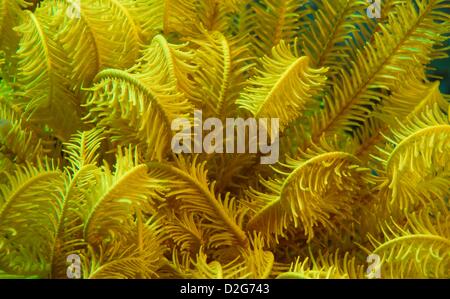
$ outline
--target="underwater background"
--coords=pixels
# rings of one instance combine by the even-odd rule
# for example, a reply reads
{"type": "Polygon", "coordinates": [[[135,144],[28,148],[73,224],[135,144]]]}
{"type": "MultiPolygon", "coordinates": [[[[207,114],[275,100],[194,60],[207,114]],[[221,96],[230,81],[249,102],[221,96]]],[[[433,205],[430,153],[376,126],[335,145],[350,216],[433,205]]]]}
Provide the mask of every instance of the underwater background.
{"type": "Polygon", "coordinates": [[[32,0],[0,0],[0,278],[450,278],[450,83],[449,64],[450,4],[448,0],[382,0],[378,17],[369,14],[372,5],[365,0],[32,0]],[[252,136],[250,124],[267,120],[278,121],[258,128],[269,133],[267,137],[252,136]],[[217,124],[229,120],[233,120],[231,135],[224,136],[217,124]],[[202,112],[203,122],[199,133],[195,110],[202,112]],[[276,163],[261,163],[271,153],[277,158],[276,163]],[[239,140],[247,143],[242,152],[233,144],[239,140]],[[249,150],[258,137],[258,151],[249,150]],[[268,153],[261,144],[272,145],[268,153]]]}

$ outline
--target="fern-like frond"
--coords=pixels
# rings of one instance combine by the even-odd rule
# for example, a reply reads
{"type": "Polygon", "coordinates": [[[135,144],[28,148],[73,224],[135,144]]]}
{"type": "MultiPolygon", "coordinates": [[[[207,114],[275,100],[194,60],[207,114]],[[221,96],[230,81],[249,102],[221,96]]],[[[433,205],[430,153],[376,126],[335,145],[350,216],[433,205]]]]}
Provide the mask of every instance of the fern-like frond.
{"type": "Polygon", "coordinates": [[[396,12],[396,7],[400,6],[405,4],[406,0],[385,0],[384,2],[383,0],[383,5],[381,6],[380,17],[379,22],[384,23],[388,21],[389,14],[395,14],[396,12]]]}
{"type": "Polygon", "coordinates": [[[293,43],[299,32],[302,24],[302,19],[306,16],[309,11],[306,6],[307,1],[299,0],[263,0],[261,1],[252,1],[251,5],[253,13],[249,19],[251,24],[246,25],[251,27],[251,34],[253,38],[253,49],[258,57],[262,57],[270,53],[270,49],[277,45],[283,40],[289,44],[293,43]]]}
{"type": "Polygon", "coordinates": [[[124,228],[127,232],[127,241],[122,243],[113,241],[106,246],[102,245],[97,248],[89,247],[88,253],[82,257],[84,266],[83,277],[91,279],[112,278],[158,278],[157,272],[165,263],[164,254],[166,249],[163,243],[166,237],[161,224],[153,218],[151,218],[144,222],[142,215],[138,212],[136,221],[128,227],[124,228]]]}
{"type": "Polygon", "coordinates": [[[232,15],[231,16],[231,12],[236,9],[237,3],[231,3],[234,1],[212,0],[196,0],[196,9],[198,21],[201,25],[196,28],[200,33],[202,27],[211,32],[216,31],[223,33],[225,36],[228,33],[232,15]]]}
{"type": "Polygon", "coordinates": [[[176,0],[172,0],[168,1],[164,0],[155,0],[150,3],[151,5],[146,14],[141,17],[143,21],[149,24],[148,26],[167,36],[171,33],[177,33],[181,35],[190,35],[195,26],[196,16],[194,1],[176,0]]]}
{"type": "Polygon", "coordinates": [[[419,116],[427,110],[437,105],[441,110],[445,112],[448,104],[442,95],[439,90],[439,82],[427,84],[414,77],[406,79],[400,88],[386,99],[386,104],[382,111],[375,111],[373,118],[367,120],[363,126],[355,132],[357,142],[356,151],[356,155],[364,160],[369,159],[369,154],[374,153],[377,147],[384,148],[386,141],[382,134],[387,135],[390,129],[399,129],[399,121],[403,122],[407,122],[419,116]]]}
{"type": "MultiPolygon", "coordinates": [[[[90,90],[90,96],[85,105],[91,110],[85,118],[92,122],[96,122],[99,128],[105,128],[105,133],[111,136],[113,142],[126,146],[133,143],[141,146],[146,153],[146,157],[151,160],[162,160],[167,154],[170,149],[172,135],[171,124],[174,119],[186,117],[192,110],[186,98],[176,88],[170,81],[163,86],[158,83],[165,77],[163,73],[142,73],[133,74],[120,70],[108,69],[99,73],[94,80],[95,84],[90,90]]],[[[148,70],[151,72],[156,70],[148,70]]]]}
{"type": "MultiPolygon", "coordinates": [[[[141,46],[141,35],[142,29],[135,16],[130,10],[134,9],[134,4],[127,0],[82,0],[80,3],[79,18],[68,15],[67,11],[71,9],[71,2],[62,1],[45,1],[40,5],[47,10],[43,14],[48,14],[54,18],[55,16],[62,18],[61,24],[57,29],[56,38],[62,45],[69,59],[71,70],[71,79],[74,83],[73,89],[80,93],[80,87],[90,86],[95,75],[104,68],[127,68],[132,66],[138,57],[141,46]]],[[[142,4],[140,0],[138,7],[142,4]]]]}
{"type": "MultiPolygon", "coordinates": [[[[6,59],[5,63],[9,61],[16,50],[19,40],[19,35],[15,32],[13,28],[19,25],[24,17],[24,13],[21,9],[28,7],[30,5],[29,1],[23,0],[0,0],[0,34],[1,38],[0,43],[0,51],[3,51],[6,59]]],[[[7,81],[12,81],[14,73],[14,69],[9,72],[4,72],[3,76],[6,76],[7,81]]],[[[5,69],[11,67],[8,62],[5,69]]],[[[2,64],[0,64],[0,71],[2,68],[2,64]]]]}
{"type": "Polygon", "coordinates": [[[317,142],[321,136],[332,135],[337,132],[350,132],[355,128],[361,126],[364,121],[370,117],[374,107],[378,104],[383,105],[383,100],[387,97],[382,91],[395,89],[399,82],[410,74],[411,65],[427,65],[430,61],[430,55],[435,45],[447,39],[443,34],[448,30],[448,23],[445,16],[440,9],[446,5],[444,0],[416,0],[397,7],[396,14],[390,14],[389,23],[385,25],[380,24],[380,31],[375,33],[372,42],[367,44],[357,55],[349,72],[343,70],[336,80],[333,90],[330,95],[325,97],[325,108],[312,119],[312,142],[317,142]]]}
{"type": "MultiPolygon", "coordinates": [[[[229,7],[231,14],[228,31],[230,35],[235,37],[242,38],[244,44],[252,45],[254,36],[253,36],[255,28],[255,23],[254,12],[252,7],[253,1],[249,0],[237,0],[235,4],[235,8],[229,7]]],[[[226,1],[225,5],[233,5],[233,0],[231,1],[226,1]]]]}
{"type": "Polygon", "coordinates": [[[318,8],[314,13],[314,21],[310,22],[308,27],[302,31],[299,39],[303,53],[311,59],[311,65],[315,67],[329,67],[330,70],[328,74],[330,77],[334,76],[343,68],[347,68],[348,59],[354,51],[354,47],[361,45],[366,37],[362,37],[358,36],[360,27],[365,26],[368,19],[366,15],[367,1],[363,0],[340,0],[331,2],[324,0],[317,3],[318,8]],[[355,46],[352,39],[358,40],[355,46]]]}
{"type": "Polygon", "coordinates": [[[450,167],[448,154],[450,153],[450,125],[448,117],[436,105],[419,116],[414,117],[411,121],[406,124],[399,123],[399,129],[392,131],[392,136],[386,138],[389,143],[386,148],[380,148],[380,157],[376,158],[383,162],[385,179],[380,188],[387,192],[386,196],[390,206],[394,210],[400,210],[406,212],[414,209],[417,204],[430,205],[439,205],[449,193],[450,167]]]}
{"type": "Polygon", "coordinates": [[[248,229],[263,232],[265,237],[275,236],[275,240],[278,241],[278,236],[286,236],[286,230],[290,229],[292,223],[295,228],[301,226],[309,242],[314,236],[315,226],[323,225],[330,230],[336,229],[336,223],[346,219],[353,219],[352,210],[358,196],[368,191],[359,183],[372,184],[368,169],[361,166],[361,162],[355,157],[349,153],[336,151],[324,143],[322,148],[318,147],[313,151],[305,153],[302,160],[288,159],[286,166],[288,171],[277,170],[280,176],[266,180],[261,178],[260,182],[267,191],[263,192],[252,188],[247,192],[250,200],[248,205],[254,213],[247,225],[248,229]]]}
{"type": "Polygon", "coordinates": [[[67,155],[69,165],[66,169],[66,176],[64,190],[62,194],[61,211],[58,221],[55,240],[51,258],[52,266],[52,272],[51,277],[56,278],[63,278],[67,276],[66,271],[67,270],[66,261],[67,256],[74,253],[77,254],[82,250],[84,250],[86,245],[83,234],[83,217],[79,214],[84,208],[87,203],[88,195],[96,184],[97,180],[100,175],[100,170],[97,164],[99,147],[102,139],[100,136],[101,132],[93,128],[91,131],[79,132],[73,135],[69,142],[64,144],[64,151],[67,155]]]}
{"type": "Polygon", "coordinates": [[[165,195],[174,197],[181,202],[180,209],[190,213],[199,213],[203,220],[203,228],[210,230],[207,239],[208,245],[214,248],[222,246],[240,245],[244,247],[248,247],[248,239],[245,233],[240,226],[242,220],[238,212],[236,200],[228,193],[223,196],[215,194],[215,182],[209,182],[205,167],[205,163],[198,163],[196,157],[192,161],[188,161],[184,158],[180,157],[175,165],[154,162],[147,165],[151,170],[155,170],[154,176],[166,181],[166,185],[171,191],[165,195]]]}
{"type": "Polygon", "coordinates": [[[124,235],[122,227],[127,225],[132,219],[132,214],[135,209],[146,209],[152,199],[156,199],[160,197],[159,192],[163,191],[162,183],[159,179],[149,176],[147,166],[138,162],[138,154],[130,149],[126,149],[122,152],[120,149],[117,154],[117,160],[114,172],[110,170],[107,164],[103,166],[103,171],[99,176],[97,183],[88,196],[86,207],[83,213],[84,219],[83,235],[85,240],[89,242],[92,246],[102,243],[104,239],[118,239],[124,237],[124,235]]]}
{"type": "Polygon", "coordinates": [[[138,61],[129,71],[133,73],[148,73],[151,69],[151,72],[158,76],[160,84],[166,84],[170,83],[191,100],[195,102],[195,96],[197,87],[194,81],[191,77],[196,72],[198,68],[195,64],[195,58],[194,51],[188,48],[188,43],[180,44],[175,44],[169,43],[163,35],[158,34],[153,39],[150,45],[143,50],[141,58],[138,61]]]}
{"type": "Polygon", "coordinates": [[[58,218],[61,211],[61,201],[59,196],[63,189],[63,173],[48,161],[38,162],[35,166],[29,165],[18,167],[14,174],[6,173],[8,183],[0,186],[0,251],[4,254],[0,255],[0,268],[10,273],[21,274],[34,274],[44,277],[48,276],[51,247],[54,241],[58,218]]]}
{"type": "Polygon", "coordinates": [[[50,259],[51,265],[51,278],[67,278],[67,268],[66,259],[71,254],[78,254],[85,249],[87,244],[83,235],[83,218],[80,214],[87,202],[88,195],[95,185],[97,181],[97,177],[100,173],[100,169],[91,163],[83,166],[73,174],[67,173],[65,180],[64,189],[61,195],[61,212],[58,219],[56,232],[50,259]]]}
{"type": "Polygon", "coordinates": [[[70,165],[70,169],[73,173],[79,170],[84,166],[91,164],[96,165],[98,161],[99,155],[99,151],[101,143],[104,138],[102,135],[102,131],[94,128],[89,131],[82,131],[75,133],[65,145],[64,151],[66,155],[66,159],[70,165]]]}
{"type": "MultiPolygon", "coordinates": [[[[428,109],[432,108],[436,105],[441,110],[445,112],[449,103],[444,98],[440,91],[440,82],[428,83],[424,83],[417,80],[408,79],[403,86],[386,99],[386,105],[383,111],[388,115],[394,116],[399,119],[403,119],[407,122],[412,120],[414,117],[418,117],[428,109]]],[[[384,121],[392,126],[396,125],[392,120],[390,121],[380,113],[377,113],[377,116],[384,121]]]]}
{"type": "Polygon", "coordinates": [[[443,214],[437,213],[432,213],[427,209],[423,209],[419,214],[414,213],[408,216],[408,221],[406,226],[399,225],[398,223],[388,224],[384,225],[384,240],[379,241],[372,237],[373,253],[377,254],[381,256],[381,278],[447,278],[450,274],[450,228],[448,224],[450,219],[447,210],[443,214]]]}
{"type": "Polygon", "coordinates": [[[243,260],[243,264],[244,272],[250,273],[249,278],[252,279],[265,279],[270,278],[275,261],[274,254],[270,251],[264,250],[264,243],[263,239],[260,234],[254,234],[250,240],[250,244],[249,248],[245,249],[240,249],[241,253],[241,259],[243,260]]]}
{"type": "Polygon", "coordinates": [[[222,119],[236,115],[236,100],[245,84],[248,69],[253,66],[249,62],[249,54],[246,47],[239,45],[239,40],[231,39],[228,38],[218,31],[210,33],[204,31],[201,39],[193,39],[192,43],[199,47],[196,51],[196,63],[199,67],[197,72],[194,75],[194,79],[199,87],[196,102],[200,103],[200,108],[203,108],[205,117],[211,116],[218,117],[222,119]]]}
{"type": "Polygon", "coordinates": [[[19,164],[27,162],[33,163],[39,158],[51,153],[51,142],[42,138],[32,129],[32,126],[23,119],[19,115],[15,110],[11,108],[10,103],[0,97],[0,152],[1,152],[12,161],[19,164]]]}
{"type": "MultiPolygon", "coordinates": [[[[98,34],[106,34],[101,37],[105,46],[114,42],[117,47],[113,53],[119,57],[119,61],[114,62],[115,66],[120,61],[124,63],[116,67],[124,68],[129,67],[134,63],[138,56],[138,52],[140,48],[140,29],[139,24],[133,17],[127,7],[128,6],[132,5],[131,1],[123,0],[89,0],[92,2],[88,4],[88,8],[87,13],[91,13],[91,16],[96,16],[92,23],[96,21],[107,26],[98,31],[98,34]],[[113,28],[109,27],[113,24],[113,28]],[[108,31],[104,29],[108,27],[108,31]]],[[[108,52],[112,54],[110,48],[108,52]]]]}
{"type": "Polygon", "coordinates": [[[201,220],[196,220],[197,217],[193,214],[189,214],[181,212],[179,216],[173,214],[170,218],[166,217],[165,229],[167,233],[179,248],[180,252],[186,252],[190,254],[198,252],[202,246],[206,245],[205,234],[202,228],[201,220]]]}
{"type": "Polygon", "coordinates": [[[154,0],[118,0],[118,3],[123,7],[123,11],[132,23],[135,28],[133,29],[137,32],[139,36],[139,40],[145,45],[149,43],[154,36],[159,33],[153,26],[154,24],[150,21],[153,20],[155,11],[153,9],[155,2],[154,0]]]}
{"type": "Polygon", "coordinates": [[[67,56],[62,47],[56,40],[53,26],[58,26],[59,19],[45,14],[34,14],[29,11],[25,11],[24,23],[16,28],[21,37],[17,57],[17,72],[15,77],[17,88],[15,101],[29,120],[41,124],[46,122],[54,131],[54,135],[65,141],[80,125],[79,107],[76,99],[70,88],[70,67],[67,56]]]}
{"type": "Polygon", "coordinates": [[[259,118],[269,117],[270,118],[279,118],[281,131],[290,122],[301,115],[304,111],[306,105],[320,92],[322,87],[326,80],[325,74],[327,69],[314,69],[309,66],[309,58],[305,56],[299,57],[296,48],[292,49],[287,43],[281,40],[280,44],[272,49],[272,57],[267,56],[262,59],[262,69],[258,70],[258,75],[248,80],[248,86],[242,93],[240,98],[237,102],[239,106],[251,112],[254,117],[259,118]]]}

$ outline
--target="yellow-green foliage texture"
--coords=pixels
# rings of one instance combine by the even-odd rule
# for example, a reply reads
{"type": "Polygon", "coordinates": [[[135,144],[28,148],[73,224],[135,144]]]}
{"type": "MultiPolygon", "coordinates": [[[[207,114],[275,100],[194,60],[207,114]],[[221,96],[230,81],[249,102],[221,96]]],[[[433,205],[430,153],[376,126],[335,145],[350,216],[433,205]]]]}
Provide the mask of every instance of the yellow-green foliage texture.
{"type": "Polygon", "coordinates": [[[368,18],[366,0],[80,0],[80,12],[68,1],[0,0],[0,196],[0,277],[66,278],[69,254],[79,254],[83,278],[365,278],[368,254],[380,255],[382,278],[450,277],[450,125],[448,96],[440,92],[440,79],[430,75],[430,62],[447,57],[446,43],[450,29],[447,0],[382,0],[381,18],[368,18]],[[277,165],[260,165],[260,154],[174,154],[170,147],[173,133],[170,122],[179,117],[193,118],[194,109],[202,109],[204,117],[280,118],[280,160],[277,165]]]}

